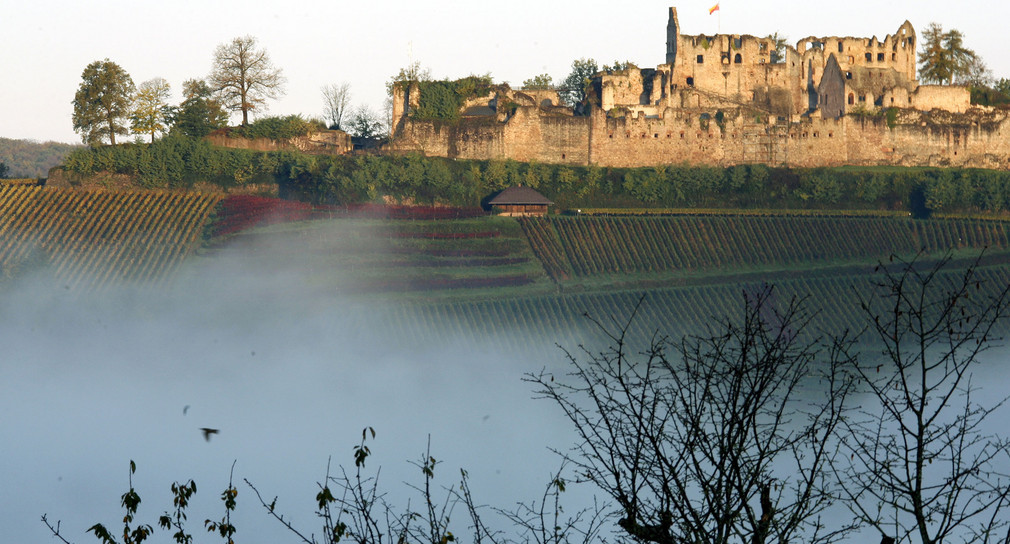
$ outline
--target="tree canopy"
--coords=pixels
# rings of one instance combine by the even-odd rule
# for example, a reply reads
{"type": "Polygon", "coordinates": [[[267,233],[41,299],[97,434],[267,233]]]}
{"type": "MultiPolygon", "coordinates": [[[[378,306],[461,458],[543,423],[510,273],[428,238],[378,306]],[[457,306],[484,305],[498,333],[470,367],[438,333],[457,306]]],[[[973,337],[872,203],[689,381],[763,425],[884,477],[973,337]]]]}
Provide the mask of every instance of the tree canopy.
{"type": "Polygon", "coordinates": [[[562,100],[569,106],[574,108],[584,103],[587,97],[586,87],[590,84],[591,79],[599,70],[595,59],[575,59],[572,64],[572,71],[563,82],[559,91],[562,100]]]}
{"type": "Polygon", "coordinates": [[[953,84],[957,82],[968,83],[973,73],[977,75],[980,69],[984,72],[984,64],[980,65],[981,60],[974,51],[964,46],[964,34],[954,28],[945,32],[941,24],[933,21],[923,32],[922,37],[923,48],[920,52],[919,71],[919,78],[927,83],[944,84],[953,84]]]}
{"type": "Polygon", "coordinates": [[[170,112],[168,102],[171,91],[170,84],[163,78],[159,77],[143,82],[137,90],[131,115],[132,129],[135,134],[149,134],[153,143],[157,133],[167,131],[167,119],[170,112]]]}
{"type": "Polygon", "coordinates": [[[523,81],[522,88],[526,90],[543,90],[552,88],[553,85],[552,78],[549,74],[544,73],[523,81]]]}
{"type": "Polygon", "coordinates": [[[267,52],[257,48],[256,38],[248,36],[234,38],[231,42],[219,45],[214,54],[213,68],[208,80],[211,88],[218,93],[226,109],[242,112],[242,126],[248,125],[250,112],[264,105],[268,99],[275,99],[283,95],[285,79],[280,69],[274,67],[267,52]]]}
{"type": "Polygon", "coordinates": [[[107,137],[110,143],[115,145],[116,134],[129,135],[126,120],[131,113],[132,97],[136,88],[129,74],[117,64],[109,60],[91,62],[82,73],[82,81],[73,101],[74,109],[72,118],[74,130],[82,135],[83,142],[90,145],[102,144],[107,137]]]}
{"type": "Polygon", "coordinates": [[[221,103],[214,95],[213,91],[203,79],[192,79],[183,82],[183,93],[184,99],[180,106],[173,110],[171,116],[171,123],[174,129],[190,137],[201,138],[216,129],[225,126],[228,120],[228,114],[221,103]]]}

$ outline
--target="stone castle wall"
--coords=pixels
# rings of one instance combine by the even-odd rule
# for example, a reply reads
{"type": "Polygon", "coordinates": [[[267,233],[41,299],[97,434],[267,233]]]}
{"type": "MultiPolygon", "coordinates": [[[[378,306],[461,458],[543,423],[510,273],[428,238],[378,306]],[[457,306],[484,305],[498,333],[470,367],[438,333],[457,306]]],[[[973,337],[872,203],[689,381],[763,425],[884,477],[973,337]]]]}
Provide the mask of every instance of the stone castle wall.
{"type": "Polygon", "coordinates": [[[507,159],[579,165],[592,164],[615,167],[631,167],[686,163],[724,166],[755,163],[801,167],[853,165],[952,166],[1010,169],[1010,121],[1005,113],[979,111],[966,114],[904,110],[889,126],[886,116],[826,118],[813,117],[794,124],[758,116],[749,111],[709,111],[667,109],[664,116],[654,117],[640,113],[614,118],[597,109],[588,116],[543,116],[533,107],[520,107],[506,123],[478,122],[443,127],[431,122],[410,122],[396,138],[393,149],[461,159],[507,159]],[[721,122],[715,114],[724,112],[721,122]]]}
{"type": "Polygon", "coordinates": [[[972,108],[967,87],[920,85],[916,79],[916,34],[907,21],[885,39],[844,37],[806,38],[774,55],[775,40],[745,35],[681,35],[675,8],[670,8],[667,36],[666,63],[649,70],[635,67],[597,74],[587,115],[574,116],[572,110],[557,106],[557,93],[526,93],[499,88],[497,96],[479,99],[492,111],[501,100],[514,108],[449,124],[414,121],[408,112],[418,104],[417,85],[394,86],[394,131],[390,150],[465,159],[505,159],[581,165],[632,167],[687,163],[725,166],[754,163],[808,167],[848,165],[957,166],[1009,169],[1010,165],[1010,112],[972,108]]]}

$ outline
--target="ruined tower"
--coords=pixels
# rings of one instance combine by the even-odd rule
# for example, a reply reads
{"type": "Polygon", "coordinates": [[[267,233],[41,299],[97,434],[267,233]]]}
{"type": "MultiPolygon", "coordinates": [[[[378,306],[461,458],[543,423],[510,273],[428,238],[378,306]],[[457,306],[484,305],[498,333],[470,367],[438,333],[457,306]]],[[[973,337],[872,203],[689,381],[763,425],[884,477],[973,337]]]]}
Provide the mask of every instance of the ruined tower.
{"type": "Polygon", "coordinates": [[[679,34],[679,24],[677,16],[677,12],[675,7],[669,7],[669,17],[667,27],[667,37],[666,60],[666,64],[671,64],[675,63],[677,52],[677,46],[679,34]]]}

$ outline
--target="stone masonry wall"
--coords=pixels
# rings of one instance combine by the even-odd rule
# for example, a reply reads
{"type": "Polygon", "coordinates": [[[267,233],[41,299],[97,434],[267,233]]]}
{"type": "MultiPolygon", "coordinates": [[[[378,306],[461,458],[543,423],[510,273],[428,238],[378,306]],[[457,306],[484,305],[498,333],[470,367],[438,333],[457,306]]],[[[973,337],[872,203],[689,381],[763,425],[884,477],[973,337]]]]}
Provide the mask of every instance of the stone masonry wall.
{"type": "Polygon", "coordinates": [[[616,119],[599,110],[586,117],[541,116],[534,107],[521,107],[506,123],[475,123],[441,127],[429,122],[407,122],[390,149],[463,159],[507,159],[550,163],[628,167],[686,163],[724,166],[751,163],[805,167],[853,165],[953,166],[1010,169],[1010,120],[1005,112],[982,111],[966,114],[904,110],[890,127],[885,117],[844,116],[836,120],[812,116],[800,122],[779,122],[755,115],[749,110],[717,110],[724,113],[721,123],[711,110],[676,110],[669,107],[661,117],[631,114],[616,119]]]}

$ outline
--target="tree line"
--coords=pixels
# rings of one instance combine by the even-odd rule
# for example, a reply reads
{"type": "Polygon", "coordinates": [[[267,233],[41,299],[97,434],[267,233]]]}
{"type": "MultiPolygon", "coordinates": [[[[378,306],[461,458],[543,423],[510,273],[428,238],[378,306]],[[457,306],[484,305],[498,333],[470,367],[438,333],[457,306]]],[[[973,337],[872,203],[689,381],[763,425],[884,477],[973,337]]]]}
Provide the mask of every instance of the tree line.
{"type": "MultiPolygon", "coordinates": [[[[285,196],[323,204],[348,204],[372,201],[385,196],[418,203],[475,206],[499,190],[518,185],[534,188],[555,202],[559,209],[587,207],[718,208],[809,208],[907,210],[919,218],[935,213],[999,213],[1010,209],[1010,171],[946,168],[787,168],[756,164],[725,167],[678,164],[633,168],[563,165],[509,160],[463,161],[414,154],[333,156],[309,155],[293,151],[265,152],[214,147],[206,141],[174,133],[153,143],[76,149],[67,156],[63,165],[70,174],[85,177],[104,172],[134,175],[142,187],[190,187],[201,181],[229,188],[251,183],[277,184],[285,196]]],[[[263,118],[243,129],[248,137],[290,135],[319,128],[311,122],[291,115],[286,118],[263,118]]]]}
{"type": "Polygon", "coordinates": [[[51,168],[60,165],[68,153],[79,146],[55,142],[40,143],[35,141],[0,138],[0,178],[45,178],[51,168]]]}
{"type": "MultiPolygon", "coordinates": [[[[150,143],[172,131],[198,138],[228,125],[231,113],[241,114],[241,127],[250,126],[250,115],[266,110],[266,103],[283,95],[286,80],[281,69],[274,66],[266,50],[258,47],[256,37],[244,36],[218,46],[213,55],[212,71],[207,77],[186,80],[183,84],[183,101],[177,105],[169,104],[171,85],[163,78],[158,77],[136,85],[127,71],[109,59],[92,62],[83,70],[81,82],[73,100],[73,127],[86,145],[97,146],[105,143],[117,145],[117,136],[137,135],[150,139],[150,143]]],[[[332,128],[342,128],[350,103],[349,84],[325,85],[321,90],[327,116],[332,128]]],[[[382,125],[378,117],[366,107],[361,107],[352,115],[350,127],[359,137],[374,137],[380,133],[382,125]]]]}

